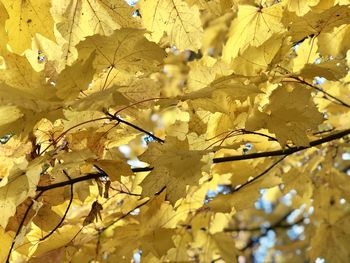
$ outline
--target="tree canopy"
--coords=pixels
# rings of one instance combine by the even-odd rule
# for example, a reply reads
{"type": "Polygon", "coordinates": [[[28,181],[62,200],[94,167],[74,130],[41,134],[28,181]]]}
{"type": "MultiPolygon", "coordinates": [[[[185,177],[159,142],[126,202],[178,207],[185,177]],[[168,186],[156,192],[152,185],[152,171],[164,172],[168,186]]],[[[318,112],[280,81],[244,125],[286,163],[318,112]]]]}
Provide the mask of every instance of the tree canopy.
{"type": "Polygon", "coordinates": [[[0,0],[0,15],[0,262],[159,262],[350,262],[350,50],[350,2],[346,0],[142,0],[129,4],[122,0],[0,0]]]}

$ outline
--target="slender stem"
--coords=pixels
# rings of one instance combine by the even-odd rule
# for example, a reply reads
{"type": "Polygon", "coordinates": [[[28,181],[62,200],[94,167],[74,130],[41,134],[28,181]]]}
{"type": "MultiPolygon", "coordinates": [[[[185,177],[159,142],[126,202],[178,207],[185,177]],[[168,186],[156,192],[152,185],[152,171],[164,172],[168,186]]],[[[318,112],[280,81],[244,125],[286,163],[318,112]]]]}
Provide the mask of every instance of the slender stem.
{"type": "MultiPolygon", "coordinates": [[[[74,192],[73,191],[73,184],[71,184],[70,187],[70,199],[65,211],[65,212],[59,223],[45,236],[40,239],[40,241],[43,241],[50,237],[61,225],[64,221],[67,215],[73,201],[74,192]]],[[[65,170],[63,170],[63,173],[67,176],[69,180],[73,180],[71,178],[65,170]]]]}
{"type": "Polygon", "coordinates": [[[130,210],[125,214],[124,214],[115,220],[113,221],[105,227],[99,230],[101,231],[98,232],[102,232],[106,230],[112,226],[119,221],[123,219],[129,215],[136,209],[141,207],[147,204],[151,199],[149,199],[141,203],[132,209],[130,210]]]}
{"type": "Polygon", "coordinates": [[[167,99],[169,98],[155,97],[157,98],[152,98],[139,101],[136,102],[126,106],[116,111],[115,115],[120,113],[122,111],[129,108],[137,105],[140,104],[150,101],[157,100],[167,99]]]}
{"type": "Polygon", "coordinates": [[[321,88],[314,85],[304,80],[299,77],[291,76],[291,78],[296,80],[301,83],[306,85],[320,92],[321,92],[335,101],[339,103],[339,104],[348,108],[350,108],[350,105],[338,98],[327,92],[321,88]]]}
{"type": "Polygon", "coordinates": [[[257,180],[266,174],[282,161],[289,155],[284,155],[284,156],[275,162],[271,165],[265,170],[258,175],[256,176],[252,179],[244,183],[233,190],[233,192],[236,192],[257,180]]]}
{"type": "Polygon", "coordinates": [[[17,230],[14,238],[11,244],[10,249],[7,256],[6,263],[9,263],[10,261],[11,254],[16,241],[16,239],[20,232],[28,215],[30,210],[34,204],[37,199],[44,193],[42,192],[40,192],[31,202],[31,203],[26,210],[20,223],[17,230]]]}
{"type": "Polygon", "coordinates": [[[309,146],[293,147],[286,149],[277,150],[275,151],[261,152],[249,154],[232,156],[214,158],[212,163],[218,163],[234,161],[251,159],[276,156],[287,155],[313,147],[335,140],[339,139],[349,134],[350,134],[350,129],[349,129],[336,133],[334,133],[330,135],[323,138],[312,141],[311,141],[309,146]]]}
{"type": "MultiPolygon", "coordinates": [[[[101,177],[105,177],[107,175],[104,173],[89,173],[87,175],[61,182],[45,186],[37,186],[36,192],[37,191],[42,191],[42,192],[53,189],[66,186],[68,185],[72,185],[76,183],[93,179],[96,179],[101,177]]],[[[131,170],[136,173],[139,172],[143,172],[152,171],[153,169],[153,167],[142,167],[140,168],[132,168],[131,170]]]]}
{"type": "Polygon", "coordinates": [[[155,140],[161,143],[164,143],[165,141],[156,136],[140,127],[137,126],[129,122],[124,120],[117,116],[113,115],[106,111],[105,113],[113,120],[115,120],[119,123],[122,123],[135,129],[148,135],[154,139],[155,140]]]}
{"type": "MultiPolygon", "coordinates": [[[[305,219],[302,217],[298,220],[295,222],[291,224],[283,224],[283,223],[294,210],[293,210],[286,214],[270,226],[267,228],[266,228],[264,232],[257,236],[256,240],[254,239],[250,239],[250,240],[246,245],[246,246],[239,250],[244,251],[251,247],[256,243],[263,237],[267,235],[269,230],[271,230],[279,228],[289,228],[300,223],[305,219]]],[[[254,229],[248,230],[248,229],[245,231],[254,231],[258,229],[254,229]]],[[[227,232],[231,232],[229,231],[225,230],[223,231],[227,232]]]]}
{"type": "Polygon", "coordinates": [[[56,188],[63,187],[68,185],[72,185],[79,182],[97,178],[106,176],[100,173],[90,173],[84,176],[61,182],[45,186],[37,186],[36,192],[37,191],[39,191],[43,192],[56,188]]]}

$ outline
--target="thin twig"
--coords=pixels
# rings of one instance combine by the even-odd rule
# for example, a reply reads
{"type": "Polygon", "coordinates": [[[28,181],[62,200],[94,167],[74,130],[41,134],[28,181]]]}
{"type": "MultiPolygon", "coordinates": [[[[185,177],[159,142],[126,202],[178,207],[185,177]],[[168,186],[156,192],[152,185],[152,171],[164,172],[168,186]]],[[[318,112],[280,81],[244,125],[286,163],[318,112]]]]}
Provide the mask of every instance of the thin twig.
{"type": "MultiPolygon", "coordinates": [[[[106,230],[112,226],[116,223],[123,219],[129,215],[136,209],[140,208],[145,205],[150,201],[153,199],[148,199],[127,212],[127,213],[121,216],[109,224],[105,227],[101,228],[100,231],[102,232],[106,230]]],[[[166,188],[167,187],[163,187],[160,191],[155,194],[155,196],[161,194],[166,188]]]]}
{"type": "MultiPolygon", "coordinates": [[[[69,185],[72,185],[76,183],[93,179],[101,178],[106,176],[106,174],[100,173],[90,173],[88,174],[80,177],[65,181],[49,185],[43,186],[37,186],[36,192],[37,191],[45,191],[57,188],[62,187],[69,185]]],[[[131,170],[136,173],[139,172],[143,172],[152,171],[153,169],[153,167],[142,167],[140,168],[132,168],[131,170]]]]}
{"type": "MultiPolygon", "coordinates": [[[[298,220],[295,222],[291,224],[283,224],[283,223],[294,210],[293,210],[289,212],[282,217],[273,224],[265,229],[264,230],[256,239],[257,240],[250,239],[250,241],[241,249],[239,250],[244,251],[250,247],[251,247],[256,243],[263,237],[267,235],[269,230],[271,230],[279,228],[289,228],[300,223],[305,219],[302,217],[298,220]]],[[[253,231],[255,231],[255,229],[250,230],[253,231]]],[[[227,231],[225,232],[229,232],[231,231],[227,231]]]]}
{"type": "Polygon", "coordinates": [[[254,178],[242,184],[233,190],[232,192],[236,192],[250,184],[257,180],[266,174],[282,161],[289,155],[284,155],[284,156],[275,162],[262,172],[258,175],[254,177],[254,178]]]}
{"type": "Polygon", "coordinates": [[[26,210],[20,223],[11,244],[10,249],[7,256],[6,263],[9,263],[12,251],[15,244],[16,239],[20,232],[28,215],[30,210],[34,204],[37,199],[44,193],[42,192],[40,192],[32,201],[31,203],[26,210]]]}
{"type": "Polygon", "coordinates": [[[103,232],[112,226],[116,223],[123,219],[132,213],[134,210],[139,208],[147,204],[151,199],[149,199],[140,204],[135,207],[127,212],[128,213],[124,214],[115,220],[113,221],[105,227],[101,228],[99,232],[103,232]]]}
{"type": "Polygon", "coordinates": [[[148,135],[158,142],[162,143],[166,142],[162,139],[161,139],[153,134],[147,131],[142,128],[135,125],[129,122],[122,119],[116,115],[113,115],[107,111],[105,111],[105,114],[110,117],[111,120],[115,120],[119,123],[122,123],[135,129],[148,135]]]}
{"type": "Polygon", "coordinates": [[[312,84],[306,81],[299,77],[293,76],[289,77],[293,79],[294,79],[301,83],[306,85],[318,91],[323,93],[324,94],[328,97],[339,103],[339,104],[348,108],[350,108],[350,105],[340,99],[329,93],[323,89],[312,84]]]}
{"type": "Polygon", "coordinates": [[[218,163],[234,161],[252,159],[266,157],[278,156],[285,155],[289,155],[294,153],[300,151],[313,147],[320,145],[324,143],[339,139],[349,134],[350,134],[350,129],[349,129],[336,133],[334,133],[323,138],[312,141],[311,141],[309,146],[291,147],[287,149],[283,149],[274,151],[261,152],[242,155],[230,156],[214,158],[212,163],[218,163]]]}
{"type": "Polygon", "coordinates": [[[61,182],[45,186],[37,186],[37,191],[46,192],[44,191],[50,190],[56,188],[63,187],[68,185],[72,185],[79,182],[97,178],[106,176],[100,173],[90,173],[84,176],[61,182]]]}
{"type": "MultiPolygon", "coordinates": [[[[61,225],[64,221],[67,215],[72,203],[74,194],[73,189],[73,184],[71,184],[70,187],[70,199],[65,211],[65,212],[59,223],[45,236],[40,239],[40,241],[43,241],[50,237],[61,225]]],[[[65,170],[63,170],[63,173],[67,176],[69,180],[73,180],[71,178],[65,170]]]]}

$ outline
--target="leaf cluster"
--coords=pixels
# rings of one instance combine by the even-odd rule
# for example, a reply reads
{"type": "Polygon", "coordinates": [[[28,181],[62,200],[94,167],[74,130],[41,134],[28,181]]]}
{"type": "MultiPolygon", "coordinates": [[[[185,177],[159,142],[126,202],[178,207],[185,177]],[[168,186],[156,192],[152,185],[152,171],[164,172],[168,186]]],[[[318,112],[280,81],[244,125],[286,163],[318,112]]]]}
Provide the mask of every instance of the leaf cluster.
{"type": "Polygon", "coordinates": [[[156,262],[314,262],[317,258],[329,262],[349,262],[350,230],[350,72],[350,2],[346,0],[285,0],[279,1],[261,0],[140,0],[131,6],[123,0],[0,0],[0,234],[0,262],[118,262],[156,262]]]}

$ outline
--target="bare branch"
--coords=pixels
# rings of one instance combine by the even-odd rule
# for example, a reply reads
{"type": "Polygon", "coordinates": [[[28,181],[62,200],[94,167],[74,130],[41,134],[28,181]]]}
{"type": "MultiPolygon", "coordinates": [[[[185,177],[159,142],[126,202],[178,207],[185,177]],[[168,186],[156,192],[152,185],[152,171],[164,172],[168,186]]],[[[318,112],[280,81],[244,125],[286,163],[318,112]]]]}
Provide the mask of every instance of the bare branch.
{"type": "Polygon", "coordinates": [[[350,134],[350,129],[349,129],[336,133],[334,133],[323,138],[312,141],[311,141],[309,146],[297,147],[291,147],[287,149],[276,150],[276,151],[261,152],[249,154],[233,156],[222,157],[216,158],[213,159],[213,163],[218,163],[234,161],[251,159],[267,157],[286,155],[289,155],[294,153],[300,151],[326,143],[335,140],[339,139],[349,134],[350,134]]]}
{"type": "MultiPolygon", "coordinates": [[[[264,229],[263,228],[264,231],[259,235],[257,237],[254,241],[254,239],[250,239],[250,241],[241,249],[239,250],[244,251],[249,248],[254,246],[262,237],[266,236],[269,230],[272,230],[280,228],[289,228],[294,226],[303,222],[304,218],[302,217],[298,220],[291,224],[284,224],[284,223],[288,217],[294,210],[292,210],[286,214],[274,223],[268,227],[264,229]]],[[[250,229],[243,229],[238,231],[251,231],[253,232],[258,230],[262,230],[261,228],[254,228],[250,229]]],[[[234,230],[230,231],[229,229],[225,229],[224,231],[227,232],[232,232],[236,230],[234,230]]]]}
{"type": "MultiPolygon", "coordinates": [[[[135,207],[131,210],[130,210],[125,214],[121,216],[109,224],[105,227],[101,229],[100,228],[100,232],[102,232],[108,229],[108,228],[112,226],[119,221],[123,219],[132,213],[135,209],[140,208],[148,203],[148,202],[153,199],[148,199],[135,207]]],[[[156,195],[158,195],[162,193],[166,188],[167,187],[163,187],[160,191],[155,194],[156,195]]]]}
{"type": "Polygon", "coordinates": [[[44,191],[50,190],[56,188],[63,187],[68,185],[72,185],[79,182],[94,179],[99,178],[104,176],[106,176],[100,173],[90,173],[84,176],[61,182],[45,186],[37,186],[37,191],[46,192],[44,191]]]}
{"type": "MultiPolygon", "coordinates": [[[[77,178],[73,178],[73,179],[57,183],[45,186],[37,186],[37,191],[45,191],[56,188],[63,187],[68,185],[72,185],[76,183],[93,179],[102,178],[100,177],[104,177],[107,175],[104,173],[89,173],[89,174],[77,178]]],[[[153,167],[143,167],[139,168],[132,168],[131,170],[136,173],[139,172],[145,172],[153,170],[153,167]]]]}
{"type": "Polygon", "coordinates": [[[135,129],[148,135],[154,139],[155,140],[161,143],[164,143],[165,141],[156,136],[140,127],[137,126],[129,122],[122,119],[116,115],[113,115],[107,111],[105,111],[105,114],[111,118],[109,119],[115,120],[119,123],[122,123],[135,129]]]}
{"type": "Polygon", "coordinates": [[[252,179],[244,183],[233,190],[233,192],[236,192],[250,184],[257,180],[266,174],[282,161],[289,155],[286,155],[284,156],[275,162],[262,172],[258,175],[256,176],[252,179]]]}
{"type": "Polygon", "coordinates": [[[318,91],[323,93],[325,96],[330,98],[335,101],[340,105],[344,106],[348,108],[350,108],[350,105],[338,98],[329,93],[321,88],[314,85],[306,81],[299,77],[292,76],[291,78],[297,80],[298,82],[308,86],[318,91]]]}
{"type": "Polygon", "coordinates": [[[11,244],[10,249],[7,256],[6,263],[9,263],[12,251],[15,244],[16,239],[20,232],[28,215],[30,210],[34,204],[37,199],[44,193],[42,192],[40,192],[31,202],[31,203],[26,210],[20,223],[11,244]]]}
{"type": "MultiPolygon", "coordinates": [[[[40,239],[40,241],[43,241],[50,237],[61,225],[64,221],[67,215],[72,203],[74,194],[73,189],[73,184],[71,184],[70,187],[70,199],[65,211],[65,212],[59,223],[45,236],[40,239]]],[[[69,180],[73,180],[71,178],[65,170],[63,170],[63,173],[67,176],[69,180]]]]}

